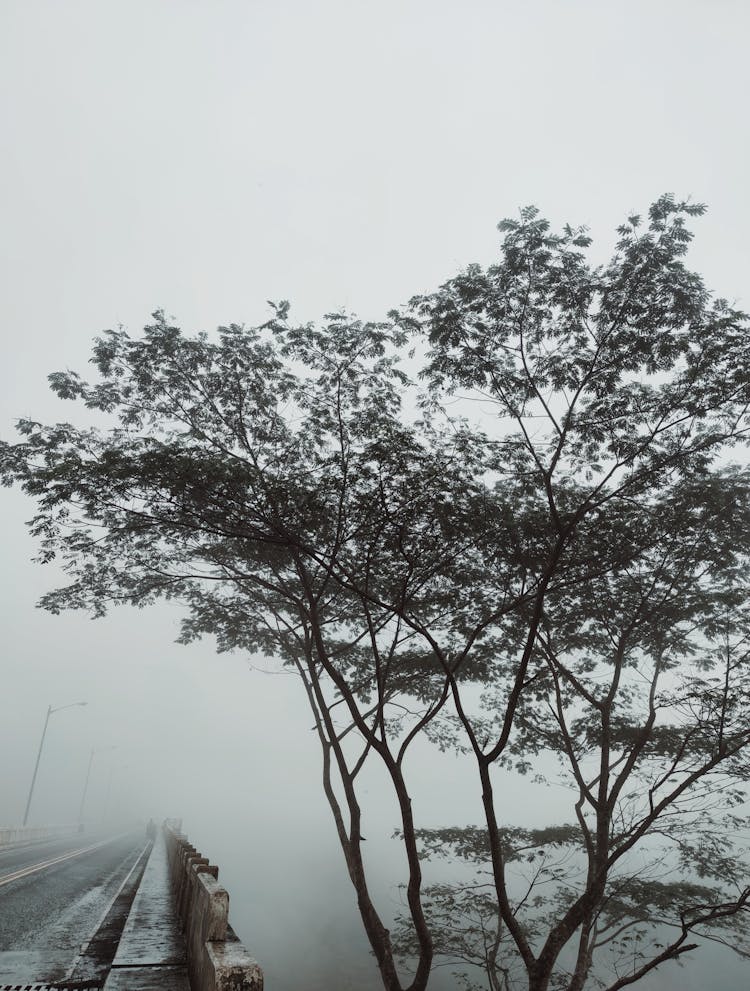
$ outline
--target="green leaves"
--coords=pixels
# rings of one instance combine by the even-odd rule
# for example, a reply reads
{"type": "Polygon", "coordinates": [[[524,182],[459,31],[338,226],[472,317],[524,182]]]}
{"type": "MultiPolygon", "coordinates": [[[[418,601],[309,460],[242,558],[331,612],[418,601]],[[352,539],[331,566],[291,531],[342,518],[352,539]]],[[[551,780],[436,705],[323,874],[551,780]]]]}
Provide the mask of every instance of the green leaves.
{"type": "MultiPolygon", "coordinates": [[[[516,861],[531,862],[546,855],[549,850],[559,850],[563,848],[583,849],[583,838],[579,825],[565,824],[534,829],[510,826],[503,827],[500,832],[504,858],[507,864],[516,861]]],[[[427,856],[462,860],[477,864],[489,866],[490,848],[486,827],[465,826],[436,829],[418,829],[416,835],[427,856]]]]}
{"type": "Polygon", "coordinates": [[[325,757],[327,792],[371,942],[390,987],[396,987],[388,933],[371,905],[359,853],[358,775],[366,759],[382,761],[396,792],[409,868],[407,925],[397,940],[420,957],[415,991],[428,980],[432,943],[422,904],[420,858],[434,856],[483,871],[487,886],[432,885],[425,893],[438,954],[483,970],[488,985],[581,988],[597,974],[598,951],[635,952],[646,970],[683,952],[689,930],[722,924],[742,912],[746,866],[726,838],[750,771],[748,564],[750,560],[750,473],[728,461],[749,435],[748,317],[711,294],[684,262],[692,235],[687,224],[705,208],[663,195],[646,215],[628,216],[608,264],[591,266],[587,229],[568,225],[557,234],[533,206],[500,224],[500,256],[486,269],[475,264],[380,323],[331,312],[316,324],[294,325],[288,302],[272,303],[273,317],[260,327],[228,326],[189,336],[158,310],[140,335],[106,330],[93,346],[91,383],[70,370],[49,376],[56,394],[97,412],[98,429],[21,420],[17,444],[0,443],[0,477],[38,500],[31,528],[40,543],[40,561],[62,563],[71,581],[40,603],[53,612],[75,607],[101,616],[110,604],[179,599],[186,608],[181,640],[211,635],[220,650],[260,651],[295,669],[303,681],[325,757]],[[429,829],[414,824],[404,770],[408,748],[421,736],[474,759],[487,820],[482,826],[429,829]],[[497,822],[492,787],[498,768],[564,785],[570,800],[568,824],[536,828],[497,822]],[[667,921],[683,934],[671,945],[653,947],[649,928],[667,921]]]}

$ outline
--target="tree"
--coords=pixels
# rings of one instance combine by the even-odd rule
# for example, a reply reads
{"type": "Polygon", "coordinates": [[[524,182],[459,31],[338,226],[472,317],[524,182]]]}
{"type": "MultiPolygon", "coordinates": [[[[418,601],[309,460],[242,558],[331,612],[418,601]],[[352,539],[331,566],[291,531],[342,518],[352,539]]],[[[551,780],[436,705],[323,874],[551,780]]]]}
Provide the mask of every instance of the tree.
{"type": "Polygon", "coordinates": [[[595,983],[615,991],[695,947],[695,934],[746,947],[741,922],[750,901],[747,867],[733,845],[750,764],[748,577],[750,473],[727,459],[747,439],[749,391],[746,316],[712,295],[682,261],[691,237],[685,221],[704,209],[666,196],[619,228],[615,255],[606,266],[590,266],[586,232],[568,227],[558,236],[531,207],[502,225],[501,261],[485,270],[475,265],[381,324],[330,314],[321,325],[293,326],[284,302],[264,327],[220,327],[217,338],[185,336],[159,312],[140,338],[109,330],[94,346],[95,384],[69,372],[50,376],[54,391],[114,419],[111,429],[20,422],[21,442],[1,447],[3,480],[22,485],[40,504],[30,528],[41,541],[41,560],[62,559],[72,582],[42,599],[46,609],[85,608],[100,616],[109,603],[149,604],[161,596],[187,604],[182,640],[213,634],[220,649],[261,651],[296,669],[310,703],[323,753],[323,783],[366,931],[387,990],[426,988],[435,957],[480,969],[489,988],[580,989],[595,983]],[[383,763],[400,812],[399,835],[406,854],[405,915],[393,937],[370,895],[362,852],[359,774],[371,759],[383,763]],[[417,823],[404,758],[421,736],[468,753],[476,769],[485,818],[481,826],[434,830],[417,823]],[[531,830],[513,822],[498,771],[562,777],[569,797],[568,821],[531,830]],[[423,885],[424,857],[456,857],[487,873],[479,886],[423,885]]]}

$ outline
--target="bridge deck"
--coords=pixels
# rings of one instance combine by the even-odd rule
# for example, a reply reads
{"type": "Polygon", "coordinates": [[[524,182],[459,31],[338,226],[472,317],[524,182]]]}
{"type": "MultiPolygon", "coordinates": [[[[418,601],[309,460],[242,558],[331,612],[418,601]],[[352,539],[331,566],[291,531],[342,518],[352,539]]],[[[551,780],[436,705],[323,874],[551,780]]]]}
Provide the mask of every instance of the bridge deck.
{"type": "Polygon", "coordinates": [[[106,991],[188,991],[190,987],[187,972],[185,943],[171,894],[165,841],[162,831],[159,831],[120,941],[105,987],[106,991]]]}

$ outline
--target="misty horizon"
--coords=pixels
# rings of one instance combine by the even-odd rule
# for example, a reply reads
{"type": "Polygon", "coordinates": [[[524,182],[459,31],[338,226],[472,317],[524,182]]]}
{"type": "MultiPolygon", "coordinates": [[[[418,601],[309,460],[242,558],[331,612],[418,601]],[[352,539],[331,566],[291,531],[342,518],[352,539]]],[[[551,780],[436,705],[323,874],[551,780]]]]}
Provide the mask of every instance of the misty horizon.
{"type": "MultiPolygon", "coordinates": [[[[609,258],[619,224],[667,192],[707,204],[687,264],[739,309],[749,309],[746,168],[750,142],[742,118],[749,71],[744,49],[750,14],[741,3],[605,6],[581,0],[568,4],[397,4],[197,2],[112,4],[5,1],[0,12],[0,72],[3,76],[3,375],[1,440],[15,444],[18,419],[85,425],[107,419],[53,395],[46,376],[69,369],[89,377],[92,341],[110,327],[138,337],[160,307],[189,337],[235,323],[253,328],[270,319],[268,300],[290,300],[292,320],[300,324],[344,311],[375,322],[473,264],[492,265],[499,255],[498,222],[533,202],[558,230],[567,223],[589,227],[595,258],[609,258]]],[[[88,832],[179,817],[190,840],[217,864],[231,899],[231,924],[265,971],[267,991],[381,988],[321,783],[321,753],[304,690],[295,674],[275,659],[238,650],[218,654],[214,637],[179,645],[184,608],[176,602],[114,608],[96,622],[84,611],[47,612],[36,607],[42,596],[68,581],[58,562],[38,564],[39,542],[27,533],[35,503],[17,488],[3,489],[3,718],[0,724],[0,825],[21,825],[47,709],[87,702],[50,715],[29,814],[29,825],[83,824],[88,832]]],[[[482,822],[481,795],[464,756],[441,752],[423,740],[407,760],[418,825],[434,828],[482,822]]],[[[399,812],[378,771],[366,771],[364,836],[375,901],[388,921],[403,907],[404,854],[393,838],[399,812]]],[[[732,991],[747,974],[747,963],[714,946],[691,955],[685,968],[667,964],[637,986],[647,991],[704,987],[732,991]]],[[[559,823],[561,791],[500,770],[496,778],[506,822],[530,829],[559,823]]],[[[456,986],[448,967],[436,969],[428,987],[443,991],[456,986]]],[[[441,876],[437,861],[424,867],[428,881],[441,876]]]]}

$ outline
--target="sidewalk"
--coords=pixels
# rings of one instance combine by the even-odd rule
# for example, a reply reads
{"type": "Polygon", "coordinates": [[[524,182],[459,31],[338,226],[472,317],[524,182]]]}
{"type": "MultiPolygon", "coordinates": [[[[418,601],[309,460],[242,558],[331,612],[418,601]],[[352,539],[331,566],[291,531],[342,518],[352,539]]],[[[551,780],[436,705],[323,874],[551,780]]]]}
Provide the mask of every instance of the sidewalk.
{"type": "Polygon", "coordinates": [[[105,991],[191,991],[187,973],[186,950],[171,892],[165,842],[163,832],[159,830],[126,924],[110,972],[104,985],[105,991]]]}

